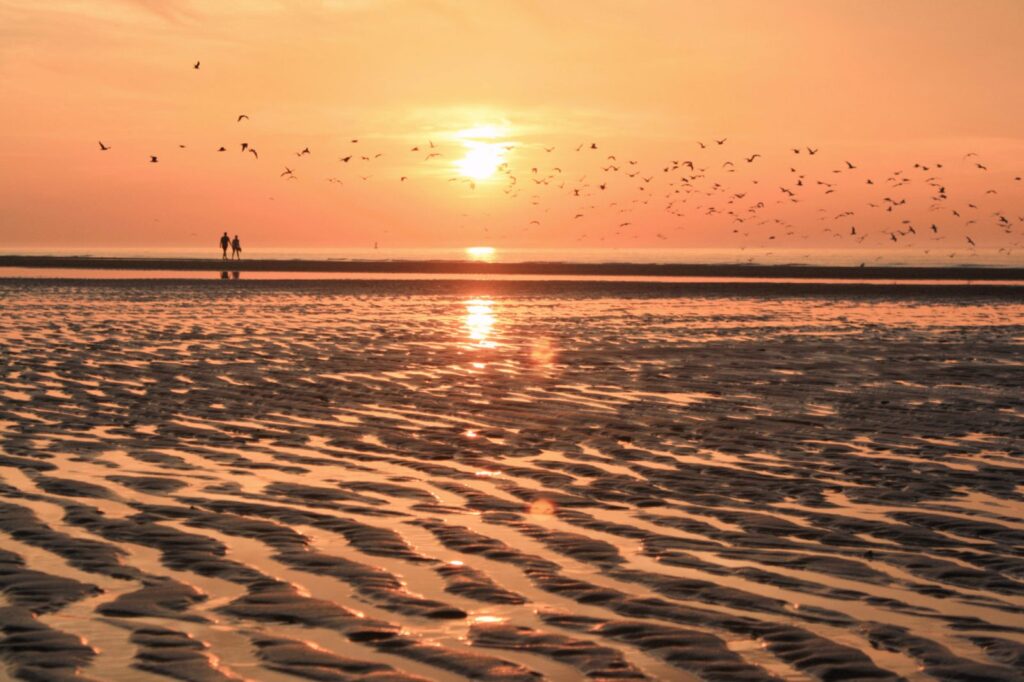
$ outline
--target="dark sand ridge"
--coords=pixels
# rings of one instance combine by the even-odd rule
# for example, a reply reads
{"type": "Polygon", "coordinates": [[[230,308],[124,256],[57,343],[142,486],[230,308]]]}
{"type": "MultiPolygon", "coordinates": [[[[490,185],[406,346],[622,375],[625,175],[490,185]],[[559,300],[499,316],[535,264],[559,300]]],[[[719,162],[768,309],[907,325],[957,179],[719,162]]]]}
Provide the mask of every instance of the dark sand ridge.
{"type": "Polygon", "coordinates": [[[468,301],[459,285],[267,284],[224,291],[215,284],[0,283],[10,343],[0,384],[0,532],[56,560],[22,569],[15,551],[0,575],[8,610],[0,650],[26,680],[44,662],[52,673],[105,669],[99,619],[124,627],[138,667],[166,677],[219,680],[228,672],[301,674],[316,679],[554,679],[821,678],[1018,679],[1024,639],[1020,380],[1024,311],[1018,301],[978,297],[968,306],[935,296],[835,300],[714,297],[675,300],[635,285],[572,288],[492,284],[490,300],[468,301]],[[27,660],[14,635],[55,642],[54,650],[27,660]],[[213,623],[246,642],[244,656],[210,636],[213,623]],[[40,628],[19,630],[33,612],[40,628]],[[82,648],[78,635],[101,645],[82,648]]]}
{"type": "Polygon", "coordinates": [[[976,281],[1009,280],[1024,281],[1024,268],[971,266],[944,267],[928,266],[826,266],[802,265],[606,263],[524,262],[517,263],[444,260],[331,260],[265,259],[226,261],[218,259],[160,258],[122,258],[83,256],[46,256],[0,255],[0,267],[103,270],[283,272],[502,275],[629,276],[761,278],[800,278],[866,280],[967,280],[976,281]]]}

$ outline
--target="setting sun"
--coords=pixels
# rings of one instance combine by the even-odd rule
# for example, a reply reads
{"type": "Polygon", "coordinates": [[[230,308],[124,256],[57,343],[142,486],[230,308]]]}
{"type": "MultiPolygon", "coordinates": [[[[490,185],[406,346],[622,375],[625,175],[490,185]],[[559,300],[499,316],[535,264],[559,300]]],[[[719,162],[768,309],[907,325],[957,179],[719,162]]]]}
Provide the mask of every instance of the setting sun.
{"type": "Polygon", "coordinates": [[[456,162],[456,166],[461,174],[475,180],[482,180],[491,177],[504,161],[503,150],[498,144],[473,141],[464,142],[469,148],[465,156],[456,162]]]}

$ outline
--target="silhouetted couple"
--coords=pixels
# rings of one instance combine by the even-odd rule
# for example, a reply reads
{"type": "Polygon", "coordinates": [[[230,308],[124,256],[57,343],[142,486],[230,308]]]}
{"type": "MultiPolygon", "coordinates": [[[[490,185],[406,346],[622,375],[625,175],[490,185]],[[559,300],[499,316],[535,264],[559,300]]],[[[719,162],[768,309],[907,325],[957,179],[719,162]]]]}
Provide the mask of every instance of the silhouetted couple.
{"type": "Polygon", "coordinates": [[[222,249],[224,261],[229,259],[227,251],[229,246],[230,246],[232,250],[231,259],[236,259],[240,260],[242,248],[241,248],[239,236],[237,235],[232,239],[230,239],[227,232],[225,232],[220,239],[220,245],[222,249]]]}

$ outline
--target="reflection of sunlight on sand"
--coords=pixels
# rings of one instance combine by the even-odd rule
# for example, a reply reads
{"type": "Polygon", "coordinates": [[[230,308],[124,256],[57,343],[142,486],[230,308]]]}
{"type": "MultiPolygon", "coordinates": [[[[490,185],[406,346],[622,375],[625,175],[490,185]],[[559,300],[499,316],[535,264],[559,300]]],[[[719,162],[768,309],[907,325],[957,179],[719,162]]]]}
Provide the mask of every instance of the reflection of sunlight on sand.
{"type": "Polygon", "coordinates": [[[488,339],[495,321],[495,316],[492,309],[492,301],[485,299],[473,299],[466,303],[467,313],[465,319],[465,323],[469,331],[469,336],[478,346],[491,348],[497,345],[488,339]]]}
{"type": "Polygon", "coordinates": [[[549,367],[554,364],[555,354],[555,349],[550,339],[542,337],[533,340],[530,353],[532,361],[538,366],[549,367]]]}
{"type": "Polygon", "coordinates": [[[531,503],[528,509],[528,513],[534,515],[553,515],[556,510],[555,504],[551,501],[544,498],[540,498],[531,503]]]}

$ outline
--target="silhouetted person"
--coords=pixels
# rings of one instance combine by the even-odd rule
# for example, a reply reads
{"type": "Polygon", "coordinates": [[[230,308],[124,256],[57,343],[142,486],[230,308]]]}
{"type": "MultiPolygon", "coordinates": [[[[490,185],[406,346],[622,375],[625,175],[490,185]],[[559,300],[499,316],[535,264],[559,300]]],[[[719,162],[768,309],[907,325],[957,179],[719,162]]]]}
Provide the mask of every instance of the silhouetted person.
{"type": "Polygon", "coordinates": [[[223,255],[223,259],[226,260],[228,259],[228,255],[227,251],[229,246],[231,242],[226,230],[220,239],[220,245],[222,249],[223,255]]]}
{"type": "Polygon", "coordinates": [[[236,259],[240,260],[241,248],[240,241],[238,235],[235,235],[234,239],[231,241],[232,253],[232,259],[236,259]]]}

